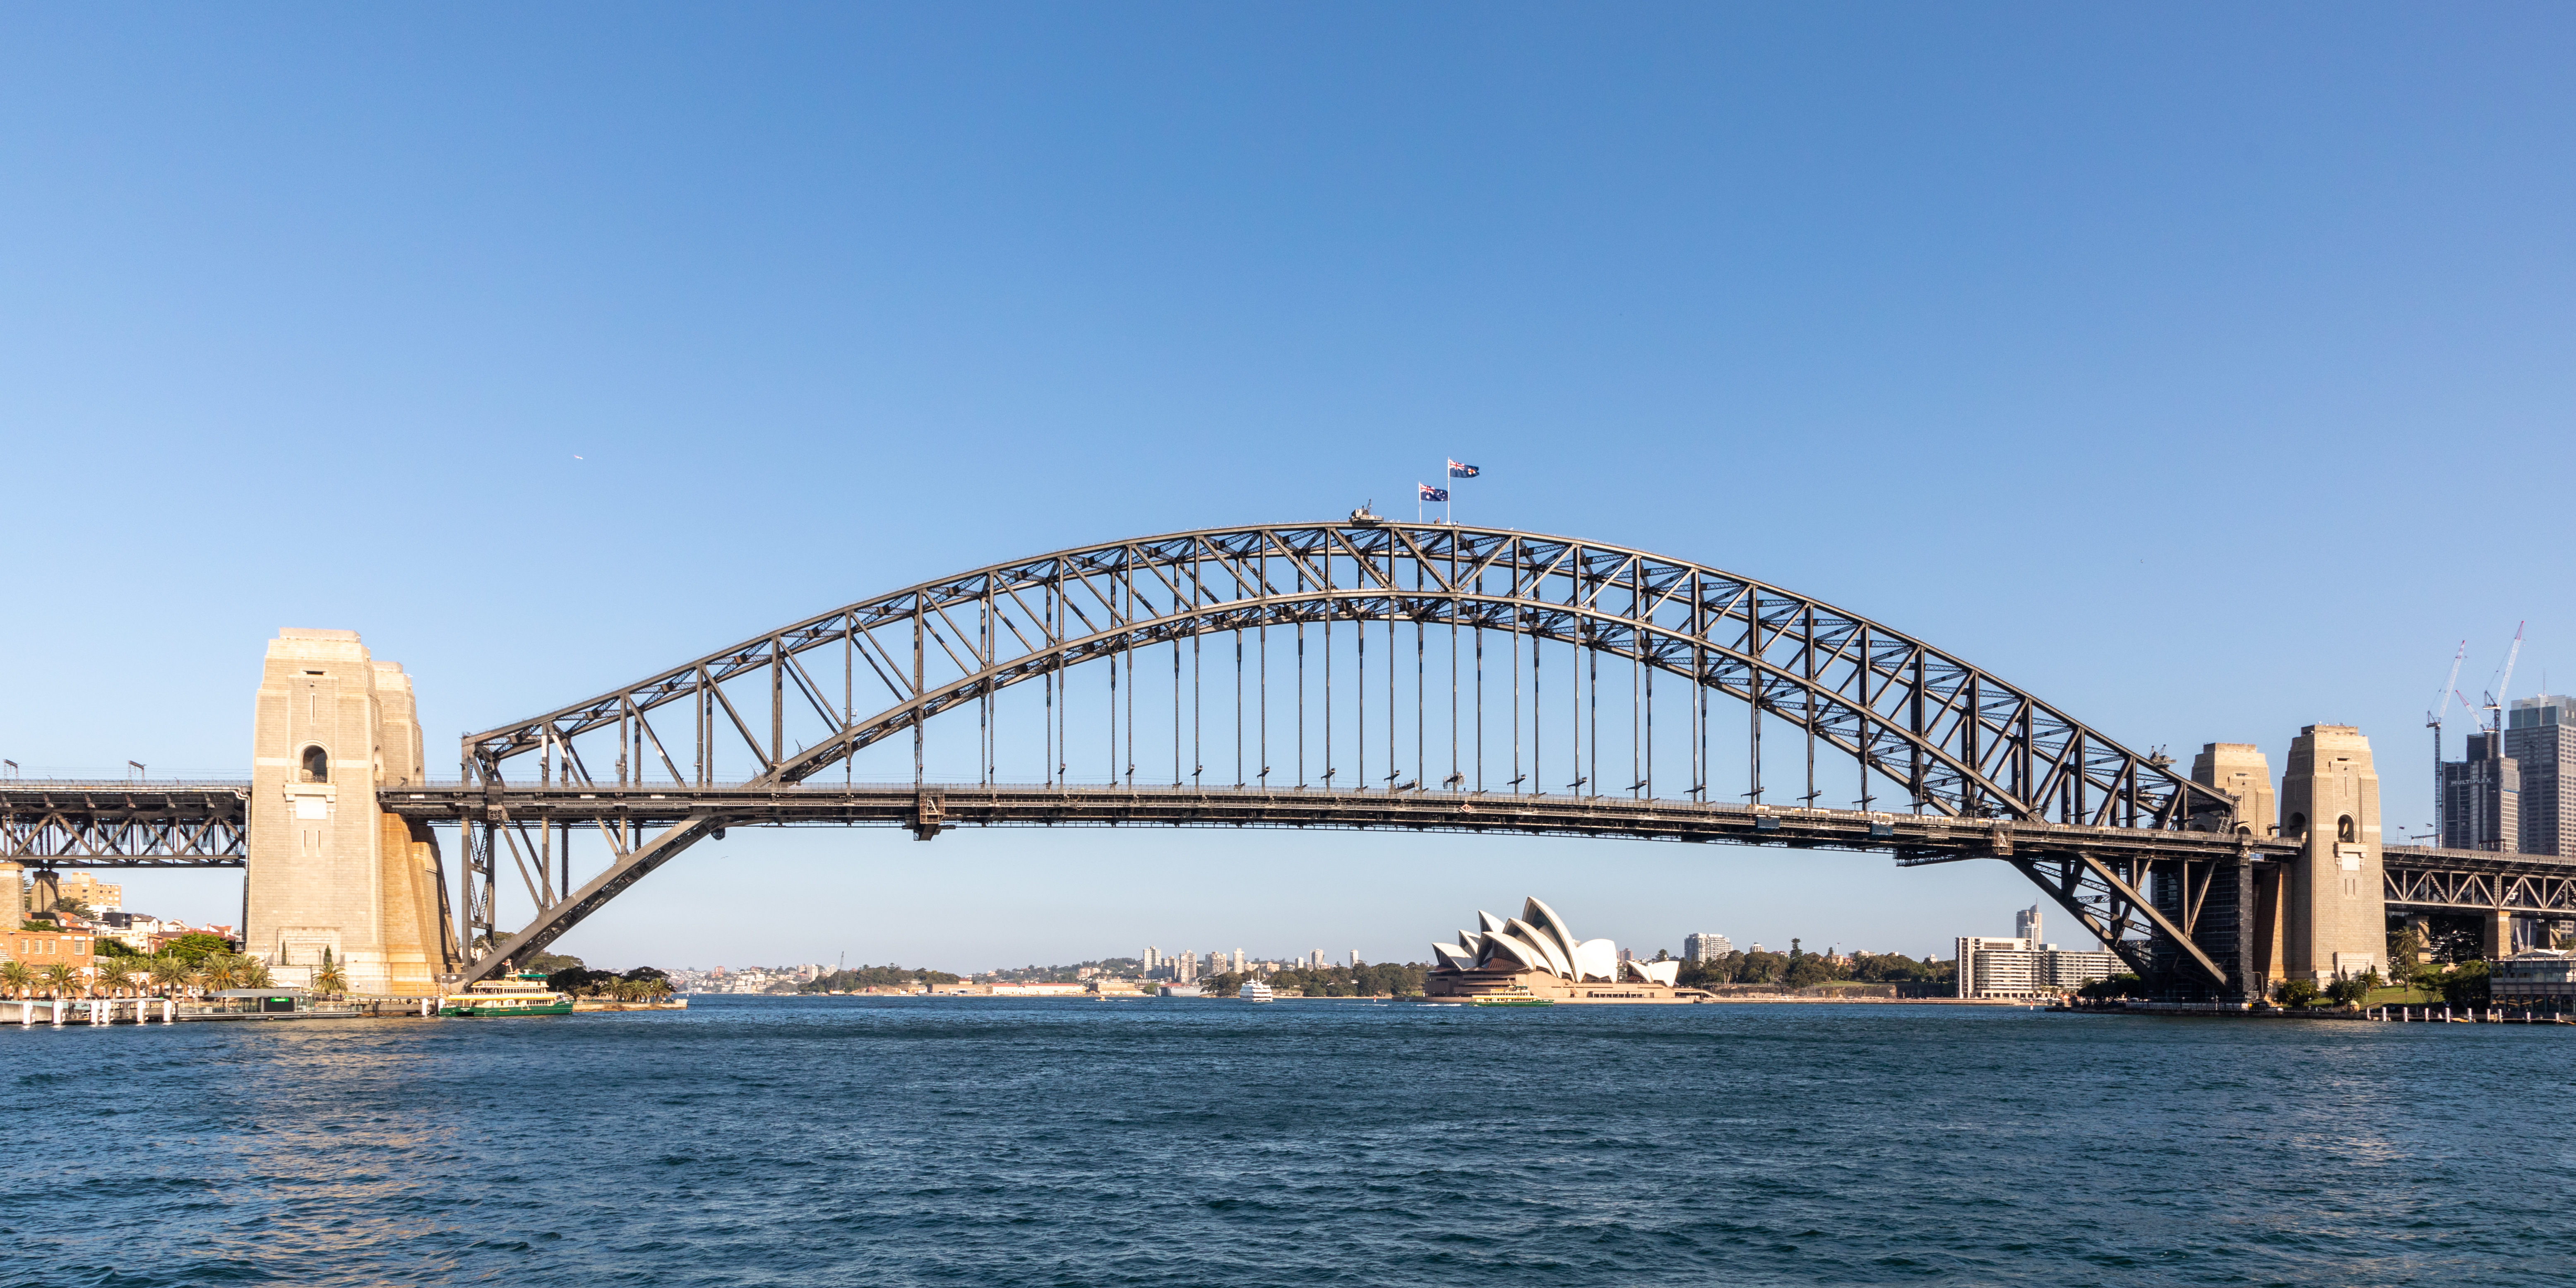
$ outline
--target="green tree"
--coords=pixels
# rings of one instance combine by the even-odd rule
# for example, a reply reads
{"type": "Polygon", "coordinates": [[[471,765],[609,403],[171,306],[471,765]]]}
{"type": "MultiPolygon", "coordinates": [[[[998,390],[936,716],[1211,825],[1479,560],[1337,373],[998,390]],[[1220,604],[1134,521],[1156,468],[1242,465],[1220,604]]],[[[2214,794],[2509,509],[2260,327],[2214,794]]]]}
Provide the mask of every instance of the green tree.
{"type": "Polygon", "coordinates": [[[207,932],[190,932],[176,937],[166,943],[162,952],[176,957],[192,966],[200,965],[213,956],[231,954],[231,943],[220,936],[207,932]]]}
{"type": "Polygon", "coordinates": [[[1833,972],[1822,957],[1815,955],[1797,955],[1792,958],[1782,980],[1788,987],[1798,988],[1810,987],[1830,981],[1833,977],[1833,972]]]}
{"type": "Polygon", "coordinates": [[[312,986],[316,992],[334,996],[345,994],[349,986],[345,971],[341,965],[334,961],[326,950],[323,964],[313,973],[312,986]]]}
{"type": "Polygon", "coordinates": [[[94,979],[98,987],[111,997],[120,996],[136,986],[136,972],[121,959],[112,959],[95,967],[94,979]]]}
{"type": "Polygon", "coordinates": [[[2489,966],[2483,959],[2459,962],[2443,974],[2439,986],[2446,1003],[2456,1007],[2472,1007],[2486,1005],[2489,995],[2489,966]]]}
{"type": "Polygon", "coordinates": [[[43,968],[39,974],[42,985],[48,996],[58,998],[70,996],[80,989],[80,978],[76,969],[66,964],[57,963],[43,968]]]}
{"type": "Polygon", "coordinates": [[[149,959],[148,972],[152,984],[163,995],[173,995],[185,987],[189,972],[187,964],[179,958],[165,954],[149,959]]]}
{"type": "Polygon", "coordinates": [[[868,988],[904,988],[927,985],[958,983],[960,977],[952,973],[922,969],[909,969],[889,964],[881,967],[860,967],[834,971],[805,984],[798,991],[812,993],[853,991],[868,988]]]}
{"type": "Polygon", "coordinates": [[[2289,979],[2277,984],[2274,989],[2274,1000],[2283,1006],[2292,1009],[2304,1008],[2316,1000],[2320,991],[2312,981],[2304,979],[2289,979]]]}
{"type": "Polygon", "coordinates": [[[2422,934],[2409,919],[2392,915],[2390,919],[2391,927],[2387,934],[2387,954],[2393,968],[2401,970],[2412,966],[2420,960],[2426,947],[2422,934]]]}
{"type": "Polygon", "coordinates": [[[198,964],[198,971],[204,982],[203,987],[210,992],[230,989],[237,986],[241,976],[240,967],[236,958],[229,953],[210,954],[198,964]]]}
{"type": "Polygon", "coordinates": [[[548,976],[546,982],[550,990],[574,996],[599,996],[612,989],[618,978],[614,973],[575,966],[555,971],[548,976]]]}
{"type": "Polygon", "coordinates": [[[236,967],[237,987],[250,988],[269,988],[274,986],[274,980],[267,965],[255,958],[245,957],[238,959],[236,967]]]}
{"type": "Polygon", "coordinates": [[[39,973],[21,960],[11,959],[0,963],[0,988],[5,988],[16,998],[25,999],[39,984],[39,973]]]}
{"type": "Polygon", "coordinates": [[[2120,973],[2084,985],[2079,991],[2080,996],[2093,999],[2140,997],[2145,996],[2142,978],[2134,973],[2120,973]]]}

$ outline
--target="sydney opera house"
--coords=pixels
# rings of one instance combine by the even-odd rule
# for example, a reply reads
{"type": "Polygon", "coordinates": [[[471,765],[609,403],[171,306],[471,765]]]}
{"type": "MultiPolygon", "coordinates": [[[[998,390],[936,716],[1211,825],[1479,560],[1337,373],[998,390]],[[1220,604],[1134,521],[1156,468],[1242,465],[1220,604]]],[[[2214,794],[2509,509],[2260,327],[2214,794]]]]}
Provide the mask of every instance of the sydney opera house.
{"type": "Polygon", "coordinates": [[[1426,996],[1494,1000],[1526,998],[1570,1002],[1696,1002],[1710,996],[1698,990],[1676,987],[1679,961],[1621,961],[1616,945],[1609,939],[1578,940],[1554,910],[1535,898],[1528,898],[1518,918],[1501,919],[1480,910],[1478,932],[1460,931],[1456,945],[1434,944],[1436,964],[1426,977],[1426,996]]]}

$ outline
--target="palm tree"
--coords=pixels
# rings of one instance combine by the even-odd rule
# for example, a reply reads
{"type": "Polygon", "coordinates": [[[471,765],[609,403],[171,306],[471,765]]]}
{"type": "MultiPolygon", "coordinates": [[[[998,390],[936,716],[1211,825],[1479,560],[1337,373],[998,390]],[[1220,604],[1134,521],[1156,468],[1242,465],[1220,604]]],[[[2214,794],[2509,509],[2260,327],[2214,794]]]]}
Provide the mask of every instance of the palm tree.
{"type": "Polygon", "coordinates": [[[199,970],[208,991],[219,991],[235,987],[239,976],[239,965],[237,960],[229,954],[213,954],[206,959],[199,970]]]}
{"type": "Polygon", "coordinates": [[[136,979],[134,970],[121,959],[111,959],[96,968],[95,983],[112,997],[119,996],[125,991],[135,987],[136,979]]]}
{"type": "Polygon", "coordinates": [[[645,996],[649,1000],[658,1002],[667,999],[676,990],[668,977],[656,976],[643,980],[645,996]]]}
{"type": "Polygon", "coordinates": [[[163,955],[150,959],[148,973],[151,983],[166,995],[177,992],[187,984],[190,971],[186,963],[175,957],[163,955]]]}
{"type": "Polygon", "coordinates": [[[210,990],[214,982],[211,974],[201,966],[187,968],[182,978],[185,987],[201,995],[210,990]]]}
{"type": "Polygon", "coordinates": [[[343,969],[331,960],[326,949],[324,964],[316,970],[312,978],[312,986],[315,991],[333,995],[344,994],[349,986],[343,969]]]}
{"type": "Polygon", "coordinates": [[[38,973],[23,961],[12,959],[0,964],[0,987],[4,987],[16,997],[23,1000],[39,983],[38,973]]]}
{"type": "Polygon", "coordinates": [[[273,986],[274,981],[266,964],[253,957],[237,958],[236,966],[238,987],[251,988],[268,988],[273,986]]]}
{"type": "Polygon", "coordinates": [[[77,970],[69,965],[57,963],[46,967],[40,973],[41,983],[51,997],[61,998],[79,990],[81,981],[77,970]]]}

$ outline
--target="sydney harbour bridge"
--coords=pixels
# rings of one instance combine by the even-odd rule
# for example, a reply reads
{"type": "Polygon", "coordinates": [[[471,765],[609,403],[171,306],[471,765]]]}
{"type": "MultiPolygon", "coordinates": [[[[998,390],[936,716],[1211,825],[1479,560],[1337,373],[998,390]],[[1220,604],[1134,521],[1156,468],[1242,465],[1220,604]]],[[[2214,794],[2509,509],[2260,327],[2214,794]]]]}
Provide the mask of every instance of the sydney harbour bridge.
{"type": "Polygon", "coordinates": [[[2336,871],[2374,938],[2388,911],[2479,914],[2502,937],[2514,918],[2576,916],[2576,860],[2380,845],[2374,780],[2330,833],[2327,812],[2271,817],[2271,798],[2130,748],[2035,694],[1902,631],[1782,588],[1687,560],[1585,540],[1463,525],[1384,521],[1360,512],[1340,522],[1215,529],[1108,542],[985,567],[847,604],[563,706],[464,737],[452,777],[401,751],[409,681],[342,632],[285,632],[271,648],[254,773],[245,782],[0,782],[0,859],[37,867],[249,866],[247,949],[284,960],[307,942],[380,957],[389,933],[358,925],[419,915],[410,941],[441,985],[487,976],[538,951],[698,842],[757,825],[889,825],[927,841],[957,826],[1374,829],[1552,835],[1884,852],[1902,866],[1981,860],[2011,864],[2168,998],[2239,1004],[2286,975],[2334,970],[2308,912],[2336,871]],[[416,894],[386,895],[402,878],[398,853],[417,857],[416,894]]]}

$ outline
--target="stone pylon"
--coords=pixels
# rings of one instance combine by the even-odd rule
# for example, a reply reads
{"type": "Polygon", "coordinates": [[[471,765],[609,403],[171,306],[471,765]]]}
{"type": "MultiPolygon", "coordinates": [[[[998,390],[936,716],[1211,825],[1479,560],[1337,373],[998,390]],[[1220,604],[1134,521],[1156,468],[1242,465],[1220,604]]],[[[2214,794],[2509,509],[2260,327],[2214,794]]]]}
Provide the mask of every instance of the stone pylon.
{"type": "Polygon", "coordinates": [[[2283,972],[2287,977],[2325,983],[2384,965],[2386,928],[2378,784],[2367,739],[2349,726],[2313,725],[2304,728],[2292,744],[2280,789],[2281,836],[2304,842],[2300,857],[2291,864],[2285,894],[2283,972]]]}
{"type": "MultiPolygon", "coordinates": [[[[2267,759],[2255,744],[2209,743],[2193,758],[2192,781],[2221,790],[2235,802],[2235,827],[2239,833],[2269,839],[2277,831],[2277,796],[2267,759]]],[[[2261,994],[2281,978],[2286,871],[2276,865],[2258,865],[2241,875],[2239,898],[2249,902],[2245,924],[2251,936],[2244,944],[2241,966],[2248,989],[2261,994]]]]}
{"type": "Polygon", "coordinates": [[[355,994],[421,997],[439,992],[438,976],[451,969],[441,917],[437,853],[429,833],[377,808],[377,794],[421,779],[422,747],[409,681],[397,664],[372,660],[355,631],[285,629],[269,644],[257,702],[247,858],[245,951],[262,958],[286,984],[307,979],[327,948],[355,994]]]}

